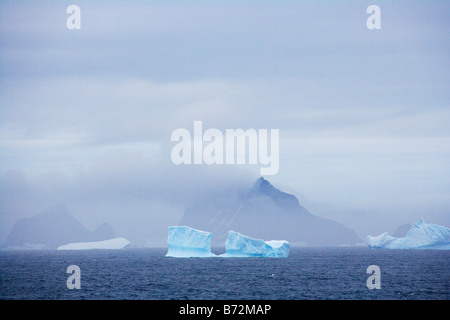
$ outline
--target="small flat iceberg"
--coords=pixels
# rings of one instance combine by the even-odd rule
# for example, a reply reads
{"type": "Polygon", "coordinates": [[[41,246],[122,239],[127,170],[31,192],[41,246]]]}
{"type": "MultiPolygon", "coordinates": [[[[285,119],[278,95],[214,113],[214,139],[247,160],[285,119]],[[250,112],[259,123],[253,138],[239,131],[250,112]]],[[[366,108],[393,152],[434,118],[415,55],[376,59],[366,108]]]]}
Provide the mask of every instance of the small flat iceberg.
{"type": "Polygon", "coordinates": [[[80,250],[103,249],[122,249],[128,246],[131,243],[127,239],[123,238],[114,238],[114,239],[92,242],[86,242],[72,243],[64,245],[58,247],[57,250],[80,250]]]}
{"type": "Polygon", "coordinates": [[[210,247],[213,234],[209,232],[199,230],[186,226],[169,226],[168,243],[168,251],[165,257],[214,257],[215,255],[211,251],[210,247]]]}
{"type": "Polygon", "coordinates": [[[288,257],[289,253],[289,242],[284,240],[273,240],[267,241],[251,238],[234,231],[228,231],[228,237],[225,244],[226,249],[226,253],[220,256],[225,257],[274,257],[278,258],[283,257],[288,257]]]}
{"type": "Polygon", "coordinates": [[[444,226],[432,224],[426,224],[423,219],[420,219],[407,233],[405,237],[401,238],[397,238],[390,236],[387,232],[377,236],[367,236],[366,243],[369,248],[402,249],[429,249],[450,250],[450,229],[444,226]]]}

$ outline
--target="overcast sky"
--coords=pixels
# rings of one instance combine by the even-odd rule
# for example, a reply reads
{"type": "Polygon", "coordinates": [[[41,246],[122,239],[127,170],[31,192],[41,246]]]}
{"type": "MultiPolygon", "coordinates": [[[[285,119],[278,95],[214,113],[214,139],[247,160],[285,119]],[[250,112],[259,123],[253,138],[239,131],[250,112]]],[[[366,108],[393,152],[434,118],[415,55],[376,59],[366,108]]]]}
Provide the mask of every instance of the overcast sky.
{"type": "Polygon", "coordinates": [[[171,132],[179,127],[193,131],[193,120],[202,120],[204,128],[280,129],[280,168],[278,174],[265,177],[282,190],[296,195],[304,206],[316,215],[334,219],[357,231],[361,237],[386,231],[393,232],[400,223],[415,223],[421,216],[428,222],[450,226],[450,25],[448,19],[450,3],[443,1],[240,1],[0,1],[0,244],[18,219],[38,214],[56,203],[65,203],[71,213],[90,229],[109,221],[119,235],[153,244],[167,236],[167,224],[178,224],[186,204],[229,187],[247,188],[259,175],[259,166],[174,166],[170,160],[171,132]],[[67,6],[77,4],[81,9],[81,31],[66,28],[67,6]],[[368,30],[366,7],[376,3],[381,9],[381,30],[368,30]]]}

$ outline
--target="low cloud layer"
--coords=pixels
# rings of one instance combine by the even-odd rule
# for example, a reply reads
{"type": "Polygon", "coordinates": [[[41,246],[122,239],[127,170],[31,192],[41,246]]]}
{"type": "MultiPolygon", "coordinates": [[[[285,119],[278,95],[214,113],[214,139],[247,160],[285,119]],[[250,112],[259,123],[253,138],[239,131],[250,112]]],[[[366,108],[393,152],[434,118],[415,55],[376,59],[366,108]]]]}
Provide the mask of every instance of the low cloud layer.
{"type": "Polygon", "coordinates": [[[99,162],[86,170],[72,176],[58,172],[48,172],[32,177],[26,176],[22,171],[9,170],[0,179],[1,196],[0,201],[2,243],[17,219],[34,216],[43,212],[53,205],[64,205],[72,215],[81,221],[90,231],[106,221],[113,226],[117,235],[126,237],[139,245],[163,245],[167,235],[167,226],[178,224],[186,207],[195,202],[215,196],[230,189],[241,190],[248,190],[257,176],[236,167],[225,167],[221,170],[214,170],[193,166],[182,169],[173,165],[166,165],[162,163],[151,163],[150,159],[138,154],[125,154],[121,153],[99,162]]]}

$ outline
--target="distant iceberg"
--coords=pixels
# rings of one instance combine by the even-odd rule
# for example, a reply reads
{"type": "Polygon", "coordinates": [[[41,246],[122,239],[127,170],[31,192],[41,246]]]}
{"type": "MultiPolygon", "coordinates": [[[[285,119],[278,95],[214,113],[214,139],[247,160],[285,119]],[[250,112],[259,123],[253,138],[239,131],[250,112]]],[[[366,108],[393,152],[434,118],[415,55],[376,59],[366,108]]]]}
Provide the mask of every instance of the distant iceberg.
{"type": "Polygon", "coordinates": [[[102,249],[122,249],[128,246],[131,243],[127,239],[123,238],[116,238],[108,240],[93,242],[86,242],[72,243],[65,245],[59,246],[56,250],[79,250],[102,249]]]}
{"type": "Polygon", "coordinates": [[[369,248],[403,249],[433,249],[450,250],[450,229],[446,227],[433,224],[426,224],[423,219],[420,219],[407,233],[405,237],[401,238],[397,238],[390,236],[387,232],[377,236],[367,236],[366,241],[369,248]]]}
{"type": "MultiPolygon", "coordinates": [[[[165,257],[218,257],[212,253],[210,247],[213,234],[209,232],[199,230],[186,226],[169,226],[168,245],[168,251],[165,257]]],[[[229,231],[227,240],[225,244],[226,249],[226,253],[219,255],[221,257],[288,257],[289,251],[289,242],[282,240],[277,240],[265,241],[248,237],[233,231],[229,231]]]]}
{"type": "Polygon", "coordinates": [[[234,231],[229,231],[227,240],[225,244],[226,252],[222,257],[288,257],[289,253],[289,242],[282,240],[275,240],[267,241],[256,239],[251,238],[234,231]]]}
{"type": "Polygon", "coordinates": [[[216,256],[211,252],[210,245],[213,234],[209,232],[199,230],[186,226],[169,226],[168,243],[168,251],[166,255],[168,257],[211,257],[216,256]]]}

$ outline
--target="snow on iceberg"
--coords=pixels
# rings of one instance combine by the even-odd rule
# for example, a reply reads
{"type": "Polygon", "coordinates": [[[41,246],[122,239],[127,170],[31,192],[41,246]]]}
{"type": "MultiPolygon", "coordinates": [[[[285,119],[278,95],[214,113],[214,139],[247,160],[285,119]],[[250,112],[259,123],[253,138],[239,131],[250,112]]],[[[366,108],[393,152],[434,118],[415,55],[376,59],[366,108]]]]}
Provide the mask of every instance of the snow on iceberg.
{"type": "Polygon", "coordinates": [[[169,226],[168,243],[168,251],[166,255],[168,257],[211,257],[216,256],[211,252],[210,245],[213,234],[209,232],[199,230],[186,226],[169,226]]]}
{"type": "Polygon", "coordinates": [[[369,248],[403,249],[439,249],[450,250],[450,229],[446,227],[433,224],[426,224],[423,219],[420,219],[408,232],[404,238],[396,238],[391,236],[387,233],[384,233],[378,236],[367,236],[366,241],[369,248]]]}
{"type": "Polygon", "coordinates": [[[59,246],[56,250],[79,250],[102,249],[122,249],[128,246],[131,243],[127,239],[123,238],[114,238],[114,239],[92,242],[86,242],[72,243],[65,245],[59,246]]]}
{"type": "Polygon", "coordinates": [[[266,241],[258,239],[254,239],[234,231],[228,231],[228,237],[225,244],[226,249],[226,253],[221,256],[228,257],[288,257],[289,253],[289,242],[282,240],[276,240],[266,241]]]}

